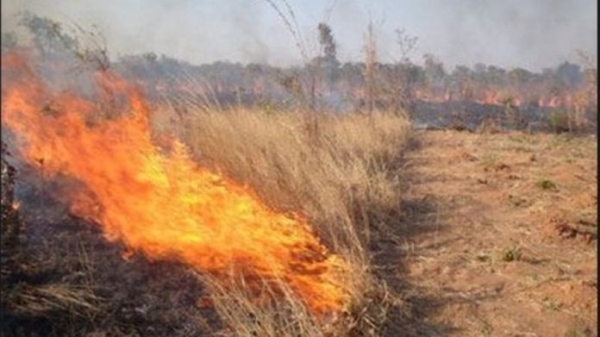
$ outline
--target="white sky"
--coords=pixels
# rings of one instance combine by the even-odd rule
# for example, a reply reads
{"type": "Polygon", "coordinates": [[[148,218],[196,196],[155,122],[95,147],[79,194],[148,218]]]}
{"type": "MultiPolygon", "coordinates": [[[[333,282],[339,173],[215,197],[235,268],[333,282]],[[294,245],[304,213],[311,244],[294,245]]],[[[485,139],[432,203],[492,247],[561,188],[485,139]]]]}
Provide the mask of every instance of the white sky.
{"type": "MultiPolygon", "coordinates": [[[[387,62],[398,58],[399,49],[395,41],[395,30],[402,28],[411,36],[418,37],[417,47],[410,57],[420,64],[424,53],[432,53],[445,63],[447,70],[451,70],[457,63],[472,66],[478,62],[510,68],[518,66],[537,71],[545,67],[553,67],[564,61],[579,62],[575,50],[579,49],[597,56],[597,1],[592,0],[306,0],[287,0],[295,14],[300,32],[307,40],[310,51],[317,52],[317,24],[323,20],[329,24],[338,43],[338,58],[342,61],[360,61],[363,57],[362,47],[369,18],[375,23],[380,59],[387,62]]],[[[274,65],[300,64],[301,57],[292,37],[281,19],[266,0],[54,0],[2,0],[2,31],[10,29],[16,23],[15,14],[21,10],[28,10],[64,23],[75,22],[84,27],[96,24],[106,37],[111,56],[152,51],[196,63],[208,63],[218,60],[227,60],[235,62],[267,62],[274,65]]],[[[281,0],[271,0],[285,12],[286,4],[281,0]]]]}

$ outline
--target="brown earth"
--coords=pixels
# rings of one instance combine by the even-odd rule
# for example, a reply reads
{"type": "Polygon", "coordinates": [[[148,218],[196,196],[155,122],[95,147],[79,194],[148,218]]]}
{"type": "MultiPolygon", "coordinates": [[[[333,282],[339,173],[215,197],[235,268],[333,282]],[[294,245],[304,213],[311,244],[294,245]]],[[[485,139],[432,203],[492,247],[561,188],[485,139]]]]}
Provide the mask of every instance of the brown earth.
{"type": "Polygon", "coordinates": [[[406,157],[407,190],[405,200],[404,235],[395,243],[401,247],[399,266],[395,274],[396,281],[402,285],[412,316],[402,329],[405,334],[418,336],[597,336],[597,141],[595,136],[583,136],[515,133],[493,134],[479,134],[453,131],[421,131],[415,135],[416,144],[406,157]]]}

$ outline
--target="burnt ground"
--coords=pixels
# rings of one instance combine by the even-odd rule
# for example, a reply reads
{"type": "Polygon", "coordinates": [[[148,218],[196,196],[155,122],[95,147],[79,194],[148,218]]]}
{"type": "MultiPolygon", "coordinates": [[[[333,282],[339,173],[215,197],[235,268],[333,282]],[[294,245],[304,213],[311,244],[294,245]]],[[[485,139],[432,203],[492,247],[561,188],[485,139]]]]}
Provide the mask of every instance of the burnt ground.
{"type": "Polygon", "coordinates": [[[585,123],[575,127],[569,124],[575,116],[570,115],[567,108],[556,108],[533,106],[506,106],[485,104],[469,101],[452,101],[440,103],[419,101],[414,104],[411,115],[414,125],[420,129],[444,129],[449,128],[475,131],[484,128],[491,128],[504,131],[513,130],[544,132],[555,132],[574,131],[588,133],[596,133],[597,127],[597,111],[589,110],[584,113],[585,123]]]}
{"type": "Polygon", "coordinates": [[[403,293],[409,317],[388,326],[386,336],[597,336],[597,141],[595,136],[584,136],[520,133],[474,133],[449,131],[417,131],[412,149],[408,151],[404,170],[406,186],[403,219],[394,243],[388,245],[386,280],[403,293]]]}
{"type": "MultiPolygon", "coordinates": [[[[20,252],[22,263],[9,281],[18,297],[9,301],[9,307],[3,309],[1,336],[82,336],[97,337],[120,336],[213,336],[214,332],[222,328],[217,315],[209,305],[208,297],[196,275],[186,267],[172,262],[150,261],[138,254],[128,254],[122,244],[109,242],[103,237],[99,226],[67,215],[40,216],[40,209],[36,207],[38,214],[30,212],[24,214],[24,230],[20,252]]],[[[50,209],[54,205],[45,205],[50,209]]]]}

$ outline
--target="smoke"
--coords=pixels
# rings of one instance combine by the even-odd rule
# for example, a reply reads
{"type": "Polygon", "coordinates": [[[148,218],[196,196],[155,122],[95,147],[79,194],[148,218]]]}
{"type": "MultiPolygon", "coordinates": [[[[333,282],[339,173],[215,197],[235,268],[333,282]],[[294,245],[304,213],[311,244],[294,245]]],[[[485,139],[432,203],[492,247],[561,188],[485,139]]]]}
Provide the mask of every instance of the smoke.
{"type": "MultiPolygon", "coordinates": [[[[62,23],[67,27],[76,24],[86,27],[96,25],[106,38],[108,48],[113,58],[121,55],[151,52],[163,54],[197,63],[205,63],[223,60],[246,62],[271,62],[270,58],[280,61],[273,50],[269,50],[270,38],[264,34],[269,28],[272,33],[274,27],[266,27],[262,21],[264,9],[252,0],[249,7],[247,1],[241,0],[221,3],[217,1],[200,3],[195,1],[183,0],[165,2],[155,1],[112,1],[87,3],[74,0],[63,0],[58,4],[40,0],[16,1],[17,0],[2,1],[2,32],[16,28],[18,21],[16,15],[21,11],[29,11],[62,23]]],[[[283,33],[278,35],[279,42],[286,37],[283,33]]],[[[293,56],[283,52],[288,57],[293,56]]]]}
{"type": "MultiPolygon", "coordinates": [[[[437,55],[450,69],[457,64],[472,66],[477,62],[505,67],[522,67],[535,71],[567,61],[577,61],[576,50],[580,49],[597,57],[597,2],[593,0],[530,0],[526,1],[438,0],[421,1],[413,0],[340,0],[336,2],[287,0],[294,11],[302,36],[318,51],[318,23],[324,20],[330,26],[338,44],[338,57],[341,62],[363,60],[364,37],[369,20],[373,21],[377,29],[379,54],[384,62],[398,58],[398,47],[395,43],[394,34],[395,29],[405,29],[408,35],[418,37],[418,43],[410,59],[419,61],[424,53],[437,55]]],[[[166,2],[154,0],[107,1],[87,2],[75,0],[50,1],[36,0],[2,0],[2,32],[15,26],[15,14],[22,9],[66,23],[75,22],[84,26],[96,24],[105,35],[112,56],[141,53],[150,51],[186,60],[195,63],[208,63],[220,60],[245,63],[254,62],[266,62],[277,66],[301,63],[302,59],[291,36],[281,19],[264,0],[203,1],[179,0],[166,2]]],[[[273,1],[284,8],[284,2],[273,1]]]]}
{"type": "Polygon", "coordinates": [[[464,0],[459,2],[446,3],[442,8],[447,9],[450,15],[446,23],[447,31],[451,32],[440,50],[446,50],[440,53],[442,60],[454,60],[472,65],[477,61],[506,67],[519,66],[534,70],[554,66],[558,63],[574,59],[577,49],[596,52],[597,45],[597,16],[596,12],[597,2],[585,0],[564,1],[558,0],[539,0],[519,1],[515,0],[493,1],[464,0]],[[468,55],[471,61],[466,61],[468,55]]]}

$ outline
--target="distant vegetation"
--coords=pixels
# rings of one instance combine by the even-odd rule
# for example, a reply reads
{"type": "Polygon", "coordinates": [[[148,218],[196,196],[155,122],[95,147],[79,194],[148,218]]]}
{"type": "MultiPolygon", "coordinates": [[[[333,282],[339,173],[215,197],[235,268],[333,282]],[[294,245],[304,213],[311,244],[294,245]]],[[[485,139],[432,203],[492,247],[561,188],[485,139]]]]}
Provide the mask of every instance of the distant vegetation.
{"type": "MultiPolygon", "coordinates": [[[[209,84],[220,101],[231,103],[284,102],[294,98],[291,78],[309,78],[309,67],[316,67],[318,76],[317,85],[315,89],[318,100],[325,108],[344,109],[363,106],[367,98],[365,73],[366,67],[364,62],[341,63],[331,56],[315,58],[308,67],[288,68],[279,68],[263,64],[243,64],[224,61],[205,65],[195,65],[168,57],[149,54],[125,56],[116,61],[113,66],[129,78],[141,81],[152,96],[163,94],[190,94],[209,93],[202,87],[209,84]]],[[[392,102],[392,95],[385,90],[390,80],[390,74],[397,74],[395,78],[412,77],[411,99],[440,102],[449,101],[473,101],[488,104],[524,106],[581,107],[592,110],[598,103],[595,94],[597,79],[597,69],[585,68],[573,63],[565,62],[552,69],[546,69],[539,74],[522,68],[504,69],[491,65],[478,64],[472,69],[466,66],[457,66],[450,72],[434,55],[426,54],[422,65],[411,63],[404,64],[376,63],[376,82],[379,87],[381,103],[392,102]]]]}
{"type": "MultiPolygon", "coordinates": [[[[126,78],[141,84],[150,98],[157,99],[176,96],[189,101],[225,106],[240,104],[264,107],[295,107],[299,104],[317,109],[326,109],[339,111],[368,110],[369,101],[378,108],[411,108],[416,101],[438,102],[468,101],[510,107],[528,108],[545,107],[575,110],[582,114],[597,111],[597,66],[587,54],[580,52],[580,64],[565,62],[537,73],[520,67],[505,69],[493,65],[477,64],[472,68],[462,65],[449,69],[434,54],[424,54],[420,65],[409,57],[418,39],[407,35],[403,30],[397,30],[397,42],[401,51],[394,62],[381,62],[377,57],[372,27],[368,29],[365,45],[365,61],[341,63],[337,58],[337,46],[333,30],[326,24],[320,23],[315,31],[321,48],[319,54],[310,58],[304,49],[305,65],[285,68],[255,63],[244,64],[220,61],[209,64],[197,65],[153,52],[124,56],[109,61],[101,36],[98,32],[85,31],[79,27],[74,28],[77,38],[66,32],[62,24],[28,13],[22,16],[21,25],[26,28],[38,51],[47,56],[63,57],[68,53],[104,68],[111,67],[126,78]]],[[[2,52],[19,46],[18,34],[3,31],[2,52]]]]}

